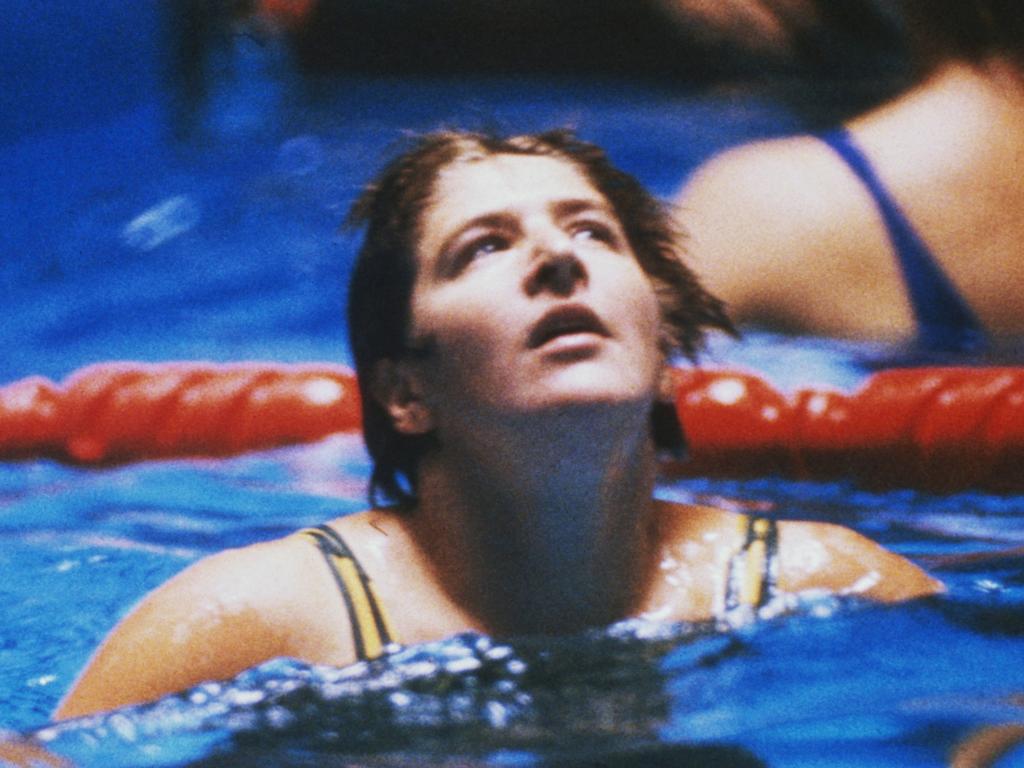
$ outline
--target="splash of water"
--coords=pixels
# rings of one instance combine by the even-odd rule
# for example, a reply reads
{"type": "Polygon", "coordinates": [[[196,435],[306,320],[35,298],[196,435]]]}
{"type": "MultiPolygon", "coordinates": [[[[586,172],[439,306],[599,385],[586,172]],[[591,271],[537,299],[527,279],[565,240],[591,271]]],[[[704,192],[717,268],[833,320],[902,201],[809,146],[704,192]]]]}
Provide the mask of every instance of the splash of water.
{"type": "Polygon", "coordinates": [[[210,758],[217,764],[251,764],[275,754],[275,766],[318,756],[425,755],[436,765],[457,753],[463,759],[488,759],[492,765],[531,759],[530,755],[570,752],[576,754],[655,743],[669,709],[660,664],[670,650],[678,667],[682,647],[689,665],[708,666],[734,651],[738,638],[717,632],[712,625],[659,625],[633,620],[575,638],[554,640],[529,639],[506,644],[478,634],[461,634],[444,641],[389,649],[384,658],[340,668],[311,665],[288,659],[270,661],[225,682],[209,682],[159,701],[59,723],[34,731],[29,737],[81,765],[179,766],[210,758]]]}

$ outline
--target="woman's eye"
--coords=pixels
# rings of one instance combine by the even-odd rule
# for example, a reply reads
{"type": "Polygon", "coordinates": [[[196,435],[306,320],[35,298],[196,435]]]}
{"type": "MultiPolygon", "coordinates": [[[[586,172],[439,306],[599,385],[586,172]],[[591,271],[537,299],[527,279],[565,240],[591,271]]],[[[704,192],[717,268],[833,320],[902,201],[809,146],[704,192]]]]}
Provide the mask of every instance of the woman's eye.
{"type": "Polygon", "coordinates": [[[457,250],[453,263],[454,271],[459,272],[472,262],[488,255],[508,249],[510,245],[508,238],[498,235],[487,235],[473,240],[457,250]]]}
{"type": "Polygon", "coordinates": [[[613,231],[606,225],[595,222],[584,222],[576,225],[571,232],[574,239],[598,241],[604,243],[613,244],[616,239],[613,231]]]}
{"type": "Polygon", "coordinates": [[[505,238],[498,236],[489,236],[471,243],[468,247],[471,256],[475,258],[504,250],[508,247],[508,243],[505,238]]]}

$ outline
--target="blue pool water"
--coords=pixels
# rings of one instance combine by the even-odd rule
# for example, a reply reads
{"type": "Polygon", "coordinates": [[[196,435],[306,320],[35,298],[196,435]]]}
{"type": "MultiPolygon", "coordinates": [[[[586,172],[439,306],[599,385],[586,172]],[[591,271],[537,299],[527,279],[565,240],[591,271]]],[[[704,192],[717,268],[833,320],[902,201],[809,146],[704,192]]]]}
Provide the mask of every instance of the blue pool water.
{"type": "MultiPolygon", "coordinates": [[[[225,683],[107,718],[47,728],[49,713],[106,630],[146,591],[207,553],[284,534],[362,506],[367,464],[357,439],[341,436],[316,444],[214,461],[162,461],[92,471],[41,461],[0,464],[0,728],[32,735],[82,765],[623,765],[924,766],[945,764],[956,744],[986,726],[1024,720],[1024,557],[1024,498],[968,492],[939,497],[906,490],[869,493],[845,483],[691,480],[663,485],[661,495],[716,504],[769,506],[778,516],[843,522],[928,566],[949,585],[948,595],[929,603],[880,608],[811,601],[784,617],[723,634],[705,626],[622,626],[565,641],[525,639],[505,645],[472,636],[405,650],[369,668],[319,669],[281,660],[225,683]]],[[[172,141],[156,76],[145,70],[111,97],[95,80],[74,80],[69,89],[94,93],[95,111],[80,92],[63,121],[40,87],[38,125],[23,117],[0,124],[0,283],[6,299],[0,326],[0,383],[38,373],[59,379],[84,364],[111,359],[347,361],[342,295],[355,243],[336,229],[360,184],[400,133],[452,124],[525,130],[572,124],[661,194],[670,194],[693,166],[719,148],[750,138],[799,129],[799,118],[774,103],[738,92],[684,93],[625,80],[341,78],[299,84],[273,47],[249,47],[242,41],[234,74],[219,81],[193,138],[172,141]]],[[[782,389],[825,384],[852,389],[887,349],[752,333],[742,342],[715,340],[708,358],[760,371],[782,389]]],[[[1024,765],[1019,749],[999,765],[1024,765]]]]}
{"type": "MultiPolygon", "coordinates": [[[[933,568],[951,587],[947,596],[926,604],[878,608],[811,601],[791,615],[725,634],[704,626],[619,626],[615,630],[561,641],[525,639],[506,646],[471,636],[408,650],[375,665],[339,671],[277,661],[227,684],[98,721],[87,720],[40,733],[53,749],[86,765],[186,765],[214,754],[232,764],[313,764],[320,758],[355,760],[367,755],[410,765],[459,759],[484,765],[520,764],[675,747],[740,749],[771,765],[872,765],[941,765],[956,742],[984,725],[1021,720],[1024,566],[1019,554],[973,565],[933,568]]],[[[0,476],[4,625],[0,672],[5,728],[36,732],[98,639],[137,597],[195,559],[216,550],[276,536],[361,505],[359,490],[367,468],[357,439],[340,436],[321,443],[224,460],[155,462],[99,471],[63,468],[43,461],[4,467],[0,476]]],[[[665,485],[660,493],[679,499],[725,504],[764,502],[786,517],[824,519],[849,524],[922,563],[940,563],[943,556],[1002,551],[1024,544],[1024,499],[966,493],[941,498],[908,491],[867,493],[842,483],[798,483],[768,479],[748,481],[688,481],[665,485]]]]}

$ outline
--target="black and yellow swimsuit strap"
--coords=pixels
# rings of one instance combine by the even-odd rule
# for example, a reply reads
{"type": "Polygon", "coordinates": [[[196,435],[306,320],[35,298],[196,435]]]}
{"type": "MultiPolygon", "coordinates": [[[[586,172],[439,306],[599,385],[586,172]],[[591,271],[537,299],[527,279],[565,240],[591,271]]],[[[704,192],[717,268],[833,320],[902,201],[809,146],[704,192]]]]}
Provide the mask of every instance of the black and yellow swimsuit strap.
{"type": "Polygon", "coordinates": [[[335,579],[348,611],[357,659],[369,660],[381,656],[385,646],[394,641],[394,635],[371,580],[351,550],[340,535],[327,524],[302,530],[300,534],[312,538],[318,546],[335,579]]]}
{"type": "Polygon", "coordinates": [[[743,605],[760,608],[767,604],[777,592],[778,548],[778,524],[773,518],[754,516],[743,516],[740,521],[744,529],[742,545],[730,563],[729,588],[726,608],[733,608],[743,605]]]}

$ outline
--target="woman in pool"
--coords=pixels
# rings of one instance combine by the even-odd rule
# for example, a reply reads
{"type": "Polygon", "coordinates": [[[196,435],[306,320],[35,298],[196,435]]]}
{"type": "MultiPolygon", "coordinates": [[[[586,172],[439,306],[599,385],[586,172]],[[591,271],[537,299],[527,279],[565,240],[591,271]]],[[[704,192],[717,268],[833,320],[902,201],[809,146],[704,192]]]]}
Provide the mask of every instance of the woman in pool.
{"type": "Polygon", "coordinates": [[[390,164],[356,204],[352,219],[368,229],[351,284],[349,325],[362,392],[366,444],[374,461],[371,509],[289,537],[207,557],[150,594],[108,636],[56,712],[62,718],[153,699],[209,679],[223,679],[276,656],[337,665],[378,655],[386,642],[419,643],[470,629],[498,636],[570,633],[633,616],[664,620],[732,620],[810,589],[891,602],[935,593],[941,586],[911,563],[847,529],[830,525],[750,519],[726,511],[652,500],[658,451],[681,452],[683,441],[668,398],[671,356],[697,353],[706,328],[731,329],[719,303],[701,287],[680,260],[669,215],[634,179],[612,167],[600,150],[563,132],[506,138],[451,132],[426,136],[390,164]]]}
{"type": "Polygon", "coordinates": [[[739,322],[760,323],[795,332],[899,341],[914,339],[923,349],[943,351],[978,350],[990,336],[1019,336],[1024,330],[1019,294],[1024,288],[1024,172],[1024,4],[999,0],[900,0],[917,69],[914,87],[823,135],[800,135],[745,145],[718,155],[693,174],[679,195],[680,211],[690,234],[689,247],[697,269],[739,322]]]}

